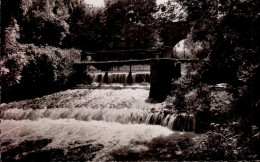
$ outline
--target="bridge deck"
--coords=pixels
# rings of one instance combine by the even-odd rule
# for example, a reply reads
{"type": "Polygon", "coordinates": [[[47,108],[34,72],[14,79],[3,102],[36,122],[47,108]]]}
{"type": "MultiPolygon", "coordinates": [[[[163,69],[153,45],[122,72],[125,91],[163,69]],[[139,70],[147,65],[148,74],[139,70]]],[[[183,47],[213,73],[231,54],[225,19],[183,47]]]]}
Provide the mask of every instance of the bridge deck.
{"type": "MultiPolygon", "coordinates": [[[[100,65],[112,65],[116,66],[125,65],[141,65],[150,64],[150,63],[152,59],[145,59],[143,60],[130,60],[114,61],[108,61],[92,62],[79,62],[75,64],[80,65],[91,66],[100,65]]],[[[184,59],[169,59],[174,61],[177,63],[179,62],[180,63],[195,63],[201,61],[199,60],[184,59]]],[[[166,59],[170,60],[168,59],[170,58],[160,58],[160,60],[166,59]]]]}

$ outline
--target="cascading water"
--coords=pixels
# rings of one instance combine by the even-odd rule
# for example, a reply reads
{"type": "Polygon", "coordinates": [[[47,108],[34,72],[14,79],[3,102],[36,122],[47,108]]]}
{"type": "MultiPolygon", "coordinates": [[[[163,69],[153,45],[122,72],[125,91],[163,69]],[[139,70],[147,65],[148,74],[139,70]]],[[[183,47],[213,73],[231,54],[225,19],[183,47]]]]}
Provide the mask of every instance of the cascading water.
{"type": "Polygon", "coordinates": [[[90,82],[103,83],[109,84],[116,83],[129,84],[142,83],[146,82],[149,83],[150,81],[150,72],[116,72],[118,73],[112,72],[99,72],[101,73],[88,74],[89,76],[90,82]]]}
{"type": "Polygon", "coordinates": [[[167,127],[172,130],[187,131],[191,132],[195,132],[196,130],[197,122],[196,118],[192,115],[184,114],[177,114],[179,115],[173,114],[166,114],[162,112],[158,112],[154,113],[152,112],[150,113],[149,113],[146,119],[146,123],[149,124],[161,125],[167,127]]]}
{"type": "MultiPolygon", "coordinates": [[[[172,130],[189,131],[194,131],[196,127],[196,122],[195,117],[183,114],[179,115],[169,114],[159,111],[163,103],[154,104],[146,102],[149,91],[144,89],[127,89],[114,90],[110,89],[75,89],[57,93],[39,98],[6,104],[0,104],[1,111],[0,116],[1,120],[1,133],[2,151],[7,160],[12,160],[12,158],[8,159],[9,155],[15,155],[14,157],[18,159],[25,159],[30,155],[29,151],[24,148],[17,152],[11,152],[27,141],[51,140],[46,146],[42,147],[41,151],[51,151],[59,149],[63,150],[64,156],[70,159],[70,154],[76,154],[71,150],[86,147],[97,147],[94,159],[85,157],[85,160],[105,160],[107,155],[111,150],[125,146],[130,145],[134,148],[139,148],[141,141],[149,141],[153,138],[161,136],[166,136],[172,134],[172,130]]],[[[123,74],[109,75],[109,78],[117,78],[114,80],[123,80],[127,77],[127,73],[123,74]]],[[[63,160],[58,158],[54,157],[49,160],[63,160]]],[[[135,74],[135,80],[137,80],[137,74],[135,74]]],[[[144,146],[140,146],[142,149],[144,146]]]]}
{"type": "Polygon", "coordinates": [[[37,120],[41,118],[58,119],[73,119],[85,121],[91,121],[96,120],[94,121],[116,122],[124,124],[129,124],[127,123],[135,124],[139,124],[143,123],[148,124],[159,125],[167,127],[172,130],[186,131],[195,132],[196,128],[196,120],[194,116],[185,114],[180,114],[178,115],[174,114],[170,114],[166,115],[160,112],[154,113],[147,110],[139,109],[128,109],[130,108],[116,109],[113,108],[107,109],[78,108],[74,109],[67,108],[39,109],[35,110],[31,109],[24,110],[15,108],[13,109],[9,109],[5,111],[1,112],[0,119],[9,120],[37,120]]]}
{"type": "Polygon", "coordinates": [[[24,110],[15,108],[13,109],[9,109],[1,113],[1,119],[8,120],[37,120],[41,118],[47,118],[56,120],[57,119],[73,119],[85,121],[94,121],[92,120],[99,121],[112,122],[116,122],[124,124],[133,123],[131,124],[138,123],[145,123],[146,117],[147,119],[148,112],[147,110],[137,109],[128,109],[130,108],[116,109],[112,108],[108,109],[103,109],[97,108],[99,109],[85,108],[73,108],[75,109],[68,108],[38,109],[37,110],[31,109],[24,110]]]}
{"type": "Polygon", "coordinates": [[[185,114],[172,114],[159,110],[163,103],[153,104],[145,102],[148,92],[149,91],[141,89],[135,90],[128,89],[120,90],[103,90],[70,90],[66,92],[51,95],[43,97],[39,103],[39,99],[27,100],[29,101],[14,102],[7,105],[3,104],[0,107],[2,110],[0,113],[0,118],[6,120],[37,120],[42,118],[57,119],[73,119],[85,121],[90,121],[94,120],[99,121],[116,122],[124,124],[133,123],[141,123],[165,126],[172,130],[187,131],[195,132],[196,128],[196,119],[194,116],[185,114]],[[158,111],[151,111],[152,108],[158,111]],[[62,104],[65,108],[60,108],[62,104]]]}

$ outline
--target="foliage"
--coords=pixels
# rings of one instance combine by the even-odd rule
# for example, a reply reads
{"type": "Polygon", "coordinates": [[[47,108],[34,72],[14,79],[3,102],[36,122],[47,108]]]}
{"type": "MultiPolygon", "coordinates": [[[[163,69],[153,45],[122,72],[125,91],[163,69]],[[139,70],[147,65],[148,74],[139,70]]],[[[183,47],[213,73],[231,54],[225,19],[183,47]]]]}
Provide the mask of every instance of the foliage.
{"type": "Polygon", "coordinates": [[[201,109],[209,108],[207,100],[209,99],[208,95],[209,91],[206,85],[201,83],[200,83],[199,79],[200,77],[198,71],[201,67],[203,65],[199,64],[183,64],[181,68],[182,72],[183,73],[181,77],[177,79],[172,82],[172,89],[171,96],[168,97],[166,101],[169,108],[176,110],[178,112],[185,112],[192,113],[194,110],[201,109]],[[190,96],[189,93],[194,93],[190,96]]]}
{"type": "Polygon", "coordinates": [[[193,41],[202,43],[204,49],[202,53],[198,54],[204,58],[208,59],[208,61],[202,69],[200,73],[204,75],[202,78],[204,82],[218,83],[223,82],[232,82],[232,84],[241,82],[244,83],[252,78],[253,72],[259,62],[259,58],[257,44],[257,38],[255,38],[258,29],[257,25],[254,21],[256,14],[255,5],[253,0],[245,1],[229,1],[213,0],[215,1],[208,0],[204,1],[194,0],[169,0],[167,3],[160,6],[161,12],[159,18],[162,22],[181,20],[185,20],[192,24],[191,34],[193,41]],[[178,9],[182,11],[181,17],[178,12],[178,9]]]}
{"type": "Polygon", "coordinates": [[[72,74],[73,73],[73,69],[72,67],[75,62],[80,61],[80,51],[75,49],[62,50],[62,49],[57,48],[49,46],[43,47],[38,47],[32,44],[28,44],[23,46],[28,62],[27,66],[23,69],[23,76],[22,81],[31,81],[34,83],[41,82],[48,85],[48,81],[50,84],[57,83],[63,85],[67,83],[68,79],[72,74]],[[47,83],[44,83],[46,80],[47,82],[47,83]]]}
{"type": "Polygon", "coordinates": [[[160,22],[160,23],[175,22],[182,21],[186,21],[187,17],[187,13],[185,12],[186,10],[185,6],[182,5],[176,1],[170,0],[163,4],[160,4],[157,9],[158,10],[155,16],[160,22]]]}
{"type": "Polygon", "coordinates": [[[19,27],[16,20],[12,18],[9,27],[6,28],[5,31],[3,51],[4,52],[1,56],[0,61],[0,65],[1,69],[0,70],[1,82],[1,86],[2,88],[6,88],[20,82],[21,77],[21,74],[20,74],[24,66],[27,62],[25,58],[24,54],[20,49],[20,45],[17,40],[18,38],[19,40],[19,27]]]}
{"type": "Polygon", "coordinates": [[[75,62],[80,60],[80,55],[81,51],[74,49],[62,49],[50,46],[43,47],[39,47],[32,44],[25,44],[21,46],[21,51],[25,52],[25,59],[27,63],[21,70],[21,79],[19,84],[15,84],[9,88],[8,92],[3,93],[2,98],[3,102],[8,102],[13,100],[24,99],[46,94],[65,88],[74,84],[74,72],[72,67],[75,62]]]}
{"type": "Polygon", "coordinates": [[[257,159],[257,155],[250,149],[250,139],[245,137],[239,132],[235,132],[233,128],[235,127],[231,126],[227,127],[229,128],[224,128],[222,127],[218,130],[212,131],[208,131],[205,138],[204,139],[195,149],[191,151],[191,153],[187,155],[186,159],[199,160],[255,160],[257,159]]]}
{"type": "MultiPolygon", "coordinates": [[[[194,0],[170,0],[164,8],[164,17],[166,14],[166,20],[168,21],[174,18],[170,12],[175,8],[177,3],[183,6],[182,8],[187,14],[186,20],[192,24],[191,37],[194,42],[200,42],[204,49],[197,54],[195,54],[204,59],[197,73],[202,76],[197,75],[192,77],[188,84],[192,84],[195,89],[200,87],[204,84],[209,84],[228,83],[235,89],[241,89],[240,86],[245,86],[249,87],[259,67],[259,60],[258,49],[256,43],[258,39],[254,37],[258,34],[253,30],[257,30],[257,24],[254,23],[254,18],[256,14],[253,1],[222,1],[216,0],[212,1],[208,0],[204,1],[194,0]]],[[[185,92],[179,95],[184,95],[189,91],[189,87],[185,87],[184,85],[179,85],[185,92]]],[[[243,96],[243,94],[238,94],[238,96],[243,96]]],[[[241,93],[238,90],[236,93],[241,93]]],[[[179,92],[173,92],[177,94],[179,92]]],[[[185,100],[180,98],[179,100],[185,100]]],[[[247,93],[245,90],[244,94],[247,93]]]]}
{"type": "Polygon", "coordinates": [[[68,23],[70,27],[70,33],[66,38],[64,41],[64,46],[67,47],[74,47],[84,49],[94,50],[102,48],[102,39],[101,39],[103,34],[102,31],[103,23],[102,19],[103,9],[86,6],[85,2],[81,0],[81,1],[78,0],[77,3],[70,7],[70,16],[68,20],[68,23]]]}
{"type": "Polygon", "coordinates": [[[112,3],[107,4],[106,8],[104,12],[104,34],[103,38],[105,47],[111,49],[143,48],[147,48],[153,46],[155,39],[155,19],[153,18],[153,14],[156,10],[156,4],[155,0],[149,1],[142,0],[138,1],[132,0],[122,1],[124,0],[120,0],[112,3]]]}
{"type": "Polygon", "coordinates": [[[178,80],[174,82],[175,89],[173,92],[173,99],[167,99],[171,102],[171,107],[180,111],[190,111],[190,105],[195,108],[195,112],[205,130],[212,127],[203,124],[215,121],[217,125],[223,127],[220,129],[213,127],[212,131],[208,131],[206,139],[201,145],[188,155],[187,159],[198,160],[229,160],[256,159],[254,152],[258,147],[252,147],[252,129],[252,122],[255,122],[251,115],[258,112],[255,116],[259,116],[259,112],[254,107],[259,99],[259,87],[257,82],[259,79],[259,64],[260,62],[258,42],[259,44],[259,20],[256,20],[256,13],[254,1],[225,1],[217,0],[213,1],[207,0],[203,1],[195,0],[176,0],[186,9],[187,19],[192,25],[191,35],[194,42],[201,42],[205,45],[202,54],[204,60],[196,73],[201,74],[192,76],[189,82],[189,78],[183,78],[184,84],[178,84],[178,80]],[[231,97],[226,98],[230,105],[217,103],[218,98],[214,98],[213,93],[215,93],[213,89],[203,88],[208,85],[212,87],[221,83],[227,83],[232,89],[221,90],[215,95],[222,98],[221,94],[226,93],[231,93],[231,97]],[[197,92],[196,101],[187,100],[194,104],[186,103],[186,98],[192,88],[197,92]],[[227,123],[239,123],[235,128],[227,123]],[[183,94],[185,97],[178,97],[183,94]],[[187,82],[190,86],[185,86],[187,82]]]}
{"type": "Polygon", "coordinates": [[[146,48],[151,47],[154,45],[156,37],[156,23],[153,14],[156,10],[156,0],[148,1],[142,0],[138,1],[130,0],[124,1],[120,0],[108,5],[107,4],[105,9],[90,7],[82,0],[31,0],[23,0],[15,2],[11,0],[20,7],[17,12],[16,17],[21,27],[21,43],[32,43],[36,45],[48,45],[66,48],[73,48],[73,47],[90,50],[105,49],[116,49],[139,48],[146,48]]]}
{"type": "Polygon", "coordinates": [[[257,49],[252,40],[253,36],[252,27],[254,28],[253,19],[255,15],[254,10],[254,5],[253,1],[207,1],[199,2],[196,0],[188,1],[184,0],[180,0],[180,3],[187,7],[188,21],[193,22],[192,34],[195,41],[200,41],[207,42],[209,50],[208,56],[209,62],[205,65],[203,73],[204,75],[203,79],[218,82],[245,82],[249,79],[242,79],[241,75],[251,77],[248,73],[252,72],[252,68],[259,63],[259,57],[257,54],[257,49]],[[245,75],[244,75],[239,72],[242,68],[245,75]]]}
{"type": "Polygon", "coordinates": [[[70,36],[72,22],[75,18],[75,14],[79,17],[74,21],[84,17],[87,7],[83,1],[84,0],[74,0],[70,1],[64,0],[54,0],[56,1],[48,0],[21,0],[21,10],[22,14],[20,18],[20,23],[23,29],[21,32],[22,38],[23,43],[33,43],[37,45],[44,45],[46,44],[54,46],[60,46],[64,44],[66,37],[70,36]]]}

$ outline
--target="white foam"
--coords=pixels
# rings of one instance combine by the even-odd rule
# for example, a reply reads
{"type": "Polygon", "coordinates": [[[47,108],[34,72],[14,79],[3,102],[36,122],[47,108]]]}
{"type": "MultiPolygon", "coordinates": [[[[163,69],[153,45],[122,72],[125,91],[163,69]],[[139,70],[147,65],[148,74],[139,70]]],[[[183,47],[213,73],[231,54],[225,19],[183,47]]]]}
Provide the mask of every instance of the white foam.
{"type": "MultiPolygon", "coordinates": [[[[155,137],[164,136],[168,136],[174,132],[166,128],[160,126],[140,124],[127,124],[125,125],[117,123],[109,123],[101,121],[90,121],[92,122],[79,121],[72,119],[61,119],[57,120],[47,119],[41,119],[36,121],[24,120],[17,121],[11,120],[2,120],[1,124],[1,128],[2,132],[0,136],[3,142],[11,139],[14,145],[18,145],[22,142],[26,140],[52,139],[52,142],[43,149],[60,148],[66,149],[70,144],[74,144],[74,146],[81,145],[88,143],[96,144],[100,144],[104,145],[104,149],[99,153],[97,158],[107,155],[107,153],[115,149],[132,144],[139,142],[149,141],[155,137]]],[[[3,151],[7,148],[3,147],[3,151]]]]}
{"type": "Polygon", "coordinates": [[[26,110],[14,108],[15,109],[8,109],[4,111],[2,111],[0,117],[3,119],[25,120],[23,119],[36,120],[41,118],[60,119],[73,119],[87,121],[96,120],[100,121],[113,122],[118,122],[123,124],[132,123],[144,123],[145,120],[149,112],[149,110],[145,109],[141,109],[131,108],[133,109],[126,108],[118,109],[112,108],[108,109],[102,108],[103,109],[97,108],[98,109],[86,108],[68,108],[38,109],[26,109],[26,110]]]}
{"type": "Polygon", "coordinates": [[[114,108],[118,109],[127,108],[146,109],[153,108],[160,108],[162,104],[155,104],[147,103],[146,101],[149,95],[149,91],[144,89],[123,89],[119,90],[105,89],[77,89],[75,90],[69,90],[42,97],[37,99],[21,101],[19,102],[14,102],[7,104],[1,104],[0,107],[1,109],[10,108],[18,108],[29,109],[33,107],[42,108],[47,108],[45,107],[52,108],[114,108]]]}
{"type": "Polygon", "coordinates": [[[157,125],[133,124],[129,123],[144,123],[151,109],[155,110],[160,108],[163,104],[153,104],[146,102],[150,91],[142,89],[123,89],[119,90],[105,89],[79,89],[75,90],[68,90],[39,98],[0,105],[1,113],[0,118],[5,120],[1,120],[1,133],[0,137],[2,142],[11,141],[11,145],[2,147],[3,151],[7,150],[16,146],[26,140],[31,140],[52,139],[51,143],[47,145],[44,149],[59,148],[65,149],[69,147],[75,147],[87,144],[99,144],[104,145],[104,149],[97,153],[96,160],[103,160],[113,149],[117,149],[126,146],[130,146],[142,150],[147,148],[139,143],[149,141],[156,137],[169,135],[174,132],[167,128],[157,125]]]}

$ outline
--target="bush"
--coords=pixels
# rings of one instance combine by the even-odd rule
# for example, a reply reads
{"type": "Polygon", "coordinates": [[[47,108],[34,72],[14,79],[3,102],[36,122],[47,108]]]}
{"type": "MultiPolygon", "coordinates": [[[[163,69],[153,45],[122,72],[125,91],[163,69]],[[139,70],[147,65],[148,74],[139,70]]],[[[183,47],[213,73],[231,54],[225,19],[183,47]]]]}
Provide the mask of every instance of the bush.
{"type": "Polygon", "coordinates": [[[3,90],[6,90],[11,86],[19,82],[21,78],[21,72],[23,68],[23,66],[27,64],[24,54],[20,49],[20,45],[17,40],[18,40],[20,36],[19,31],[19,26],[14,18],[11,18],[10,25],[4,29],[3,45],[0,47],[2,48],[0,58],[0,76],[1,80],[0,85],[3,90]]]}
{"type": "MultiPolygon", "coordinates": [[[[44,75],[49,78],[51,78],[51,82],[62,86],[66,85],[70,76],[71,76],[73,72],[73,68],[72,67],[74,63],[80,61],[80,51],[75,49],[61,49],[49,46],[43,47],[39,47],[33,45],[33,44],[23,45],[28,61],[28,66],[24,68],[23,73],[23,74],[30,73],[35,73],[40,76],[44,75]],[[32,66],[37,66],[37,68],[36,69],[29,67],[32,66]]],[[[39,76],[34,76],[37,77],[39,76]]]]}
{"type": "Polygon", "coordinates": [[[21,75],[21,79],[20,83],[13,86],[9,93],[9,98],[3,101],[5,102],[17,99],[24,99],[38,96],[50,93],[67,87],[73,84],[73,77],[72,79],[74,73],[73,68],[73,64],[78,61],[80,61],[80,55],[81,51],[74,49],[62,49],[50,46],[40,47],[36,46],[32,44],[26,44],[22,46],[22,51],[24,51],[28,63],[23,69],[21,75]]]}
{"type": "Polygon", "coordinates": [[[232,126],[229,126],[225,128],[222,127],[218,130],[212,131],[208,131],[204,140],[192,151],[187,155],[186,159],[199,160],[255,160],[258,158],[256,154],[250,149],[250,139],[245,137],[242,133],[235,132],[232,128],[232,126]]]}

